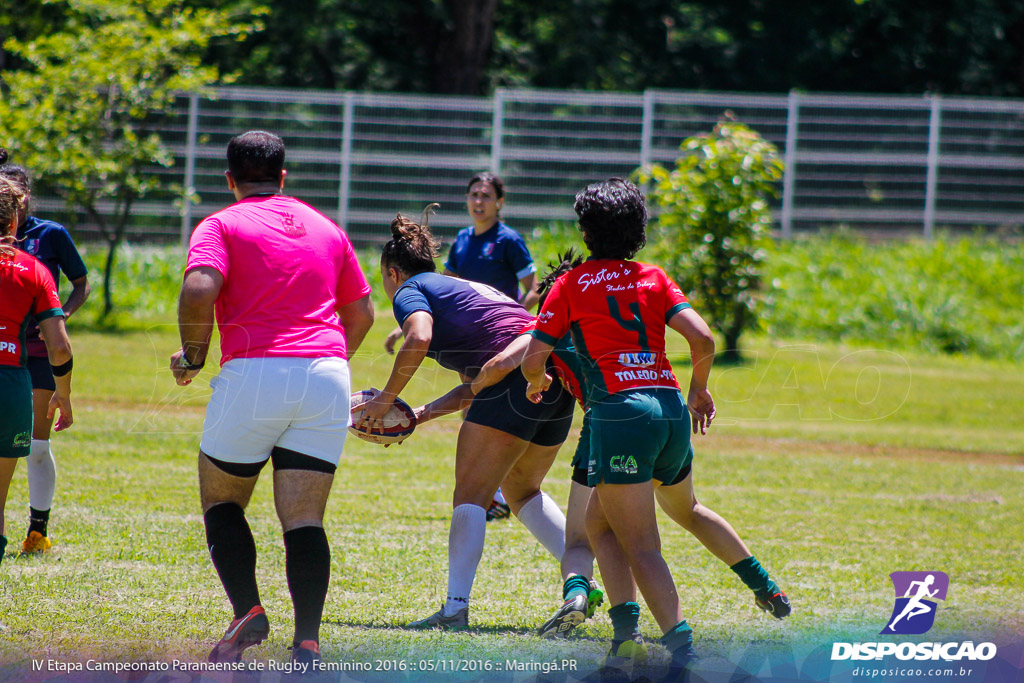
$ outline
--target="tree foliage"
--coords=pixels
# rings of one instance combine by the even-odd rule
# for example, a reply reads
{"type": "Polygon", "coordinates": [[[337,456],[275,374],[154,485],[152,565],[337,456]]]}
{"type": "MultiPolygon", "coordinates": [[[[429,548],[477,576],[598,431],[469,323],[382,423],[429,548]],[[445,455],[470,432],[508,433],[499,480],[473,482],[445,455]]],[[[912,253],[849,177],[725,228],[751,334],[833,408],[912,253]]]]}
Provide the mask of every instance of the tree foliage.
{"type": "Polygon", "coordinates": [[[681,145],[682,154],[671,171],[659,165],[637,171],[641,182],[651,182],[648,196],[657,213],[653,254],[685,291],[695,296],[699,309],[712,327],[722,334],[725,341],[724,360],[735,361],[740,358],[738,342],[742,332],[756,327],[759,321],[764,260],[769,243],[772,217],[768,199],[775,194],[783,173],[783,164],[775,147],[745,125],[734,121],[721,121],[710,134],[688,138],[681,145]]]}
{"type": "Polygon", "coordinates": [[[26,41],[9,38],[3,48],[29,65],[26,69],[2,72],[5,90],[0,109],[6,146],[12,150],[15,160],[33,171],[46,187],[91,217],[107,242],[108,252],[104,275],[104,317],[113,309],[110,274],[135,202],[158,189],[160,180],[150,170],[155,166],[171,166],[174,160],[153,128],[181,92],[197,91],[219,80],[218,68],[201,64],[201,57],[212,38],[222,36],[245,37],[256,25],[242,22],[222,11],[188,9],[176,0],[68,0],[64,29],[26,41]]]}
{"type": "MultiPolygon", "coordinates": [[[[246,14],[258,4],[269,5],[266,31],[250,34],[244,42],[214,41],[203,61],[225,72],[238,70],[245,85],[338,89],[481,94],[498,85],[635,91],[650,88],[699,89],[774,92],[790,90],[1024,96],[1024,4],[997,0],[841,0],[817,4],[791,0],[721,0],[717,2],[664,0],[283,0],[180,0],[188,8],[246,14]]],[[[0,6],[0,35],[27,39],[60,28],[67,3],[48,0],[22,0],[0,6]]],[[[0,68],[18,68],[24,62],[0,50],[0,68]]]]}

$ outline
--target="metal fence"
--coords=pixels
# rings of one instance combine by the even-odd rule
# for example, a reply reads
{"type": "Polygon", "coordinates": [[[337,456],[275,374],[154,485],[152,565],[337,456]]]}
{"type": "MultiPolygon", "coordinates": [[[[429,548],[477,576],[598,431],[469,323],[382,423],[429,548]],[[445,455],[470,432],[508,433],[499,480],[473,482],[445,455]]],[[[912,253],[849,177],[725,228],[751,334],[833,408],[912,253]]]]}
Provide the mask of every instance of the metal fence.
{"type": "MultiPolygon", "coordinates": [[[[597,179],[626,175],[644,163],[672,164],[685,137],[710,131],[727,111],[779,147],[787,168],[775,212],[781,236],[838,225],[879,233],[912,232],[929,236],[937,229],[1021,230],[1024,218],[1024,102],[957,98],[826,95],[819,94],[759,95],[651,90],[636,94],[498,89],[490,98],[222,88],[211,97],[183,96],[161,132],[177,159],[173,169],[153,169],[172,187],[196,189],[198,204],[164,194],[139,203],[133,216],[132,239],[185,240],[200,218],[232,202],[223,177],[226,141],[239,132],[258,128],[276,131],[286,140],[290,191],[337,220],[360,243],[380,241],[396,211],[417,212],[430,202],[440,202],[443,210],[431,223],[446,238],[468,222],[464,204],[465,183],[474,171],[493,170],[504,178],[508,196],[502,216],[520,231],[573,217],[572,197],[579,188],[597,179]]],[[[80,237],[87,239],[94,228],[82,217],[73,221],[80,237]]],[[[38,204],[56,211],[59,202],[42,195],[38,204]]]]}

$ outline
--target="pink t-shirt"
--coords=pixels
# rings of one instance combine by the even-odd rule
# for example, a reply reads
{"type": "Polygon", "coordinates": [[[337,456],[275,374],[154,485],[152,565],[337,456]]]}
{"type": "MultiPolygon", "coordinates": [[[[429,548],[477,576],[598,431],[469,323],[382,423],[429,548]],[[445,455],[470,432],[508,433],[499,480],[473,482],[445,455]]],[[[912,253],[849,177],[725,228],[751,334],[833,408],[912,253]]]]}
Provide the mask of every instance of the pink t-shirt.
{"type": "Polygon", "coordinates": [[[203,220],[192,234],[186,271],[203,266],[215,268],[225,279],[214,308],[221,336],[221,365],[234,358],[281,357],[347,357],[344,332],[335,310],[371,292],[347,235],[330,220],[305,203],[286,195],[248,197],[203,220]]]}

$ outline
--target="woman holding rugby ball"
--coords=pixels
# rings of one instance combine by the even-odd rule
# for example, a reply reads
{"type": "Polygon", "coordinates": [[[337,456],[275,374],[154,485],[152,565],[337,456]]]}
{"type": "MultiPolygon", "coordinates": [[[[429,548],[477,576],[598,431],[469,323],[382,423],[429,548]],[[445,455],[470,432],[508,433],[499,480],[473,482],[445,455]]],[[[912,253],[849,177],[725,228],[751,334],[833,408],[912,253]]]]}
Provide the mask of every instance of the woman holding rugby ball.
{"type": "Polygon", "coordinates": [[[449,580],[446,601],[439,612],[408,625],[412,628],[467,628],[470,593],[484,545],[487,507],[500,484],[514,514],[557,560],[564,550],[565,517],[551,498],[539,488],[571,426],[573,398],[559,386],[552,387],[535,404],[525,399],[526,382],[518,372],[473,397],[469,383],[489,359],[507,346],[533,318],[521,305],[490,286],[437,273],[434,261],[438,245],[427,226],[399,216],[391,223],[392,238],[383,248],[381,263],[383,284],[405,338],[386,386],[372,401],[353,408],[361,427],[374,430],[427,356],[460,374],[464,383],[441,398],[416,411],[420,422],[469,406],[457,440],[456,477],[449,541],[449,580]]]}

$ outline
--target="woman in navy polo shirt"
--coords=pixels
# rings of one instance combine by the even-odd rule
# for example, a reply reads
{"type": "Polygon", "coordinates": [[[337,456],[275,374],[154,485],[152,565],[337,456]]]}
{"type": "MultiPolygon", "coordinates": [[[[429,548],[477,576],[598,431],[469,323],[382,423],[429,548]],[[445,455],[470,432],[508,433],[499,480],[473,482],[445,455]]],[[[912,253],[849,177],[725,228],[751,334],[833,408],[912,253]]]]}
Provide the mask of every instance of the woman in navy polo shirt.
{"type": "Polygon", "coordinates": [[[529,311],[540,299],[537,291],[536,268],[523,238],[498,219],[504,200],[504,188],[500,178],[488,171],[475,175],[469,182],[467,188],[467,207],[474,224],[460,231],[451,247],[445,267],[445,274],[488,284],[520,303],[529,311]]]}

